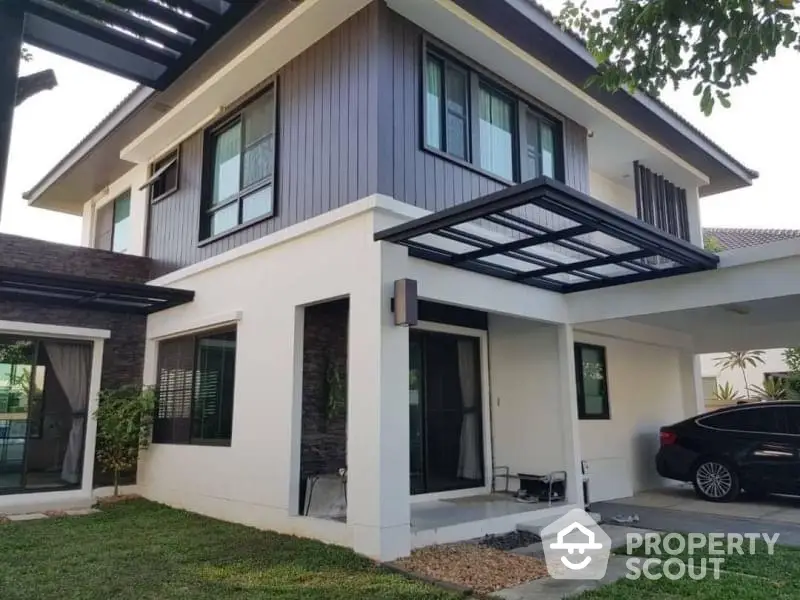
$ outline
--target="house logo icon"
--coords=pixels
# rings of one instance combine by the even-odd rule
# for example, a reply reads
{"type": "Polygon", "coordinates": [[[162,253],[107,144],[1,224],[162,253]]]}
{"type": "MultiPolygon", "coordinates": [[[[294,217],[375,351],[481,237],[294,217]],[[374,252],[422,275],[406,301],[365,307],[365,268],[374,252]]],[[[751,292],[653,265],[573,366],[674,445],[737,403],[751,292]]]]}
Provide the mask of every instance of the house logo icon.
{"type": "Polygon", "coordinates": [[[604,577],[608,564],[611,545],[610,538],[585,510],[573,509],[543,529],[541,535],[549,575],[555,579],[595,580],[604,577]]]}

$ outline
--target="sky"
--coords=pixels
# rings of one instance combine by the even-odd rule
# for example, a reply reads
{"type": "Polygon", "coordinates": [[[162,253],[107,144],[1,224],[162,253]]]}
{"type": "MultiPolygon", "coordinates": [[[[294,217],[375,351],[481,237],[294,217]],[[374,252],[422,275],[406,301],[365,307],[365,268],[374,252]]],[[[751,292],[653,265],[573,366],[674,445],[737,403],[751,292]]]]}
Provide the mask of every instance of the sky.
{"type": "MultiPolygon", "coordinates": [[[[678,91],[667,90],[661,98],[742,163],[761,174],[752,187],[701,199],[701,219],[704,227],[800,228],[800,205],[796,170],[800,170],[797,149],[800,131],[794,100],[800,91],[800,53],[785,51],[757,68],[758,73],[749,84],[734,91],[730,110],[717,106],[710,118],[702,115],[690,84],[678,91]]],[[[77,245],[80,241],[80,218],[28,207],[21,194],[32,187],[134,88],[133,83],[32,47],[34,60],[21,66],[22,73],[48,68],[55,69],[59,84],[54,90],[43,92],[22,104],[15,112],[9,168],[0,221],[0,231],[77,245]]]]}

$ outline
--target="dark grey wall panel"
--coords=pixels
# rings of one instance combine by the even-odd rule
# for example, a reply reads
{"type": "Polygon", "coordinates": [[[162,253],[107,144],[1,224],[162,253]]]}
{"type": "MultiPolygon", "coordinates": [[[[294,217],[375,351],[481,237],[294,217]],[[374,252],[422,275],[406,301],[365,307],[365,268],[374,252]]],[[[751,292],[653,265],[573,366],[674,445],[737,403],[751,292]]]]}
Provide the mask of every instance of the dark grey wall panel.
{"type": "MultiPolygon", "coordinates": [[[[157,275],[210,257],[377,192],[435,212],[504,188],[504,183],[420,149],[421,29],[389,10],[381,0],[376,1],[283,68],[277,73],[279,126],[274,217],[203,246],[198,244],[201,211],[202,131],[182,143],[180,191],[151,206],[147,251],[154,260],[157,275]]],[[[579,190],[588,192],[588,163],[586,129],[565,119],[565,182],[579,190]]],[[[561,226],[532,214],[525,213],[545,225],[561,226]]]]}
{"type": "Polygon", "coordinates": [[[377,125],[375,75],[377,68],[372,50],[376,41],[377,4],[372,4],[279,71],[277,76],[279,125],[275,205],[275,216],[206,245],[199,245],[203,151],[203,132],[198,132],[182,144],[180,186],[178,192],[151,206],[148,239],[148,255],[155,260],[156,276],[216,255],[273,232],[344,205],[375,192],[377,176],[377,125]]]}

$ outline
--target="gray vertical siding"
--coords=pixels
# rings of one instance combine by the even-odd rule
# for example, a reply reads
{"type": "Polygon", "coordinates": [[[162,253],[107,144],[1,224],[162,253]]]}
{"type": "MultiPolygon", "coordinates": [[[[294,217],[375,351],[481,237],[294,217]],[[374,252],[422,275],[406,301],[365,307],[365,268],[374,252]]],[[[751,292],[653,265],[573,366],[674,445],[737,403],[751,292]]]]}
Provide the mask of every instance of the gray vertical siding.
{"type": "Polygon", "coordinates": [[[278,97],[278,152],[276,160],[275,216],[206,245],[199,245],[203,151],[203,132],[196,133],[181,145],[180,189],[176,193],[151,206],[148,237],[148,255],[154,259],[156,276],[216,255],[291,225],[339,207],[375,192],[377,176],[377,124],[374,75],[377,71],[372,53],[377,5],[373,3],[280,70],[277,75],[278,97]]]}
{"type": "MultiPolygon", "coordinates": [[[[379,153],[382,162],[379,166],[378,191],[414,205],[434,211],[453,206],[504,188],[505,184],[495,179],[423,150],[421,146],[421,55],[423,30],[382,6],[378,17],[380,36],[378,59],[380,64],[379,79],[380,138],[382,149],[379,153]]],[[[563,117],[565,182],[569,185],[583,192],[589,192],[587,130],[576,123],[563,117]]],[[[528,98],[534,104],[536,99],[528,98]]]]}
{"type": "MultiPolygon", "coordinates": [[[[420,140],[421,29],[389,10],[382,1],[376,1],[277,72],[279,126],[274,217],[205,245],[199,245],[203,151],[203,132],[198,132],[182,144],[180,191],[151,206],[147,251],[154,261],[159,275],[202,260],[377,192],[435,212],[502,189],[506,184],[422,150],[420,140]]],[[[586,129],[566,119],[564,125],[566,183],[588,193],[588,162],[586,129]]],[[[552,217],[525,213],[545,225],[559,226],[552,217]]]]}

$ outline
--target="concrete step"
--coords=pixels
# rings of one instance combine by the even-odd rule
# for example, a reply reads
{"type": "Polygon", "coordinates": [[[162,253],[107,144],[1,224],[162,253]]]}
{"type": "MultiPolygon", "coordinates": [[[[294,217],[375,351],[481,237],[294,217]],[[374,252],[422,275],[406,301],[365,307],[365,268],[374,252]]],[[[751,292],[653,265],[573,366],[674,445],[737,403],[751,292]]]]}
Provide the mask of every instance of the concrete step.
{"type": "Polygon", "coordinates": [[[38,499],[34,500],[21,494],[15,501],[0,505],[0,515],[7,516],[22,515],[26,515],[56,511],[72,511],[85,510],[91,508],[93,501],[91,497],[81,498],[72,498],[66,499],[60,498],[58,493],[54,491],[52,499],[38,499]]]}
{"type": "MultiPolygon", "coordinates": [[[[530,520],[517,524],[516,530],[531,533],[540,537],[542,530],[555,520],[553,517],[536,520],[530,520]]],[[[592,512],[589,514],[595,522],[600,523],[601,521],[601,514],[592,512]]]]}

